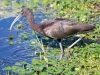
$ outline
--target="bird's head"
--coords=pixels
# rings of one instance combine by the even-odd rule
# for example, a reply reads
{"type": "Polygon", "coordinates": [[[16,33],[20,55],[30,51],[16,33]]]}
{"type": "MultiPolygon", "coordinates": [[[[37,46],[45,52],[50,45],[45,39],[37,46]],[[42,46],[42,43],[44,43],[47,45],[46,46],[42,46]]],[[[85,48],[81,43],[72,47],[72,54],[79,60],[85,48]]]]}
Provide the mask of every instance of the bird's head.
{"type": "Polygon", "coordinates": [[[10,27],[10,31],[11,30],[15,22],[17,21],[22,17],[26,17],[31,14],[32,14],[32,10],[28,8],[24,8],[20,11],[22,12],[15,18],[10,27]]]}
{"type": "Polygon", "coordinates": [[[26,17],[28,15],[33,14],[32,10],[29,8],[23,8],[21,11],[21,15],[22,17],[26,17]]]}

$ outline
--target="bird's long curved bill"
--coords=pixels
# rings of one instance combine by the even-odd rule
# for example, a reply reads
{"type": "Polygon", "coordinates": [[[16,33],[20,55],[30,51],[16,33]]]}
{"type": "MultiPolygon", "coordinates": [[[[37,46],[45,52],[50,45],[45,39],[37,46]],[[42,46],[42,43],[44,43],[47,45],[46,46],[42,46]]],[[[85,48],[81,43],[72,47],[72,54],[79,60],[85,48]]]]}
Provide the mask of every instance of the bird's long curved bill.
{"type": "Polygon", "coordinates": [[[20,13],[14,20],[11,25],[10,28],[11,31],[12,29],[12,28],[15,22],[19,20],[22,16],[20,13]]]}

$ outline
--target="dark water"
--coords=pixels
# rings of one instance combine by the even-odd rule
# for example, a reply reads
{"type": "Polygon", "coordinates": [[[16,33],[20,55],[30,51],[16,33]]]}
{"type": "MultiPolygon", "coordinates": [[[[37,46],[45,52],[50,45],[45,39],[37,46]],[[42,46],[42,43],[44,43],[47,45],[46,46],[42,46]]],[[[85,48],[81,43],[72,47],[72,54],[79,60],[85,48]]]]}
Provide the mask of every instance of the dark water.
{"type": "MultiPolygon", "coordinates": [[[[12,35],[14,36],[14,39],[12,40],[16,41],[18,39],[17,35],[17,31],[13,29],[14,30],[10,31],[8,30],[11,24],[14,19],[15,18],[8,18],[6,19],[0,20],[0,75],[5,75],[3,70],[2,69],[6,66],[10,65],[14,65],[16,62],[27,61],[27,62],[31,62],[31,59],[37,57],[34,53],[33,49],[32,51],[31,49],[27,43],[21,44],[16,44],[18,43],[11,45],[9,45],[9,36],[12,35]]],[[[36,18],[35,20],[38,24],[42,19],[36,18]]],[[[28,27],[30,28],[29,25],[28,27]]]]}

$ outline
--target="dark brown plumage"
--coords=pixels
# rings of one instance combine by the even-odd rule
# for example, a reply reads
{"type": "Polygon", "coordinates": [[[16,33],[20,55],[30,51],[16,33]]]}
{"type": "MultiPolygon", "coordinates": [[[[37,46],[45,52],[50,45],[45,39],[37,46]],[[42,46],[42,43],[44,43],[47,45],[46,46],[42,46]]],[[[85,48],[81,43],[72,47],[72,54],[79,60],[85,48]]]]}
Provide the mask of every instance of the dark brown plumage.
{"type": "MultiPolygon", "coordinates": [[[[34,17],[32,16],[34,16],[32,10],[28,8],[23,8],[25,9],[22,9],[21,13],[13,22],[10,28],[10,30],[11,30],[14,23],[21,17],[22,17],[22,16],[27,18],[28,22],[32,29],[44,35],[45,36],[52,38],[58,39],[61,51],[61,54],[60,59],[61,59],[64,53],[63,50],[61,42],[61,39],[64,38],[69,37],[78,33],[79,33],[92,30],[96,27],[95,26],[86,24],[85,23],[81,23],[79,22],[73,21],[66,19],[59,19],[61,18],[46,21],[42,23],[38,24],[37,25],[34,21],[34,17]]],[[[66,50],[67,54],[67,59],[69,56],[69,52],[70,48],[76,44],[76,43],[82,39],[82,37],[80,36],[77,37],[81,37],[79,39],[75,41],[72,45],[68,47],[68,50],[66,50]]]]}

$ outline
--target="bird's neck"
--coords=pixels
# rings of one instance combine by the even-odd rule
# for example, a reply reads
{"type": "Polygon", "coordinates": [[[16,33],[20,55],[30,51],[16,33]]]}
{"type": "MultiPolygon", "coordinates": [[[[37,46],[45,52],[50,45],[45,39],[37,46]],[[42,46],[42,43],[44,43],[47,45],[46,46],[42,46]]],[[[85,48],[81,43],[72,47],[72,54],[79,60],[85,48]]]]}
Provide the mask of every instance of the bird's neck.
{"type": "Polygon", "coordinates": [[[34,31],[40,32],[40,30],[39,25],[35,23],[34,18],[33,16],[28,16],[27,19],[29,24],[34,31]]]}

